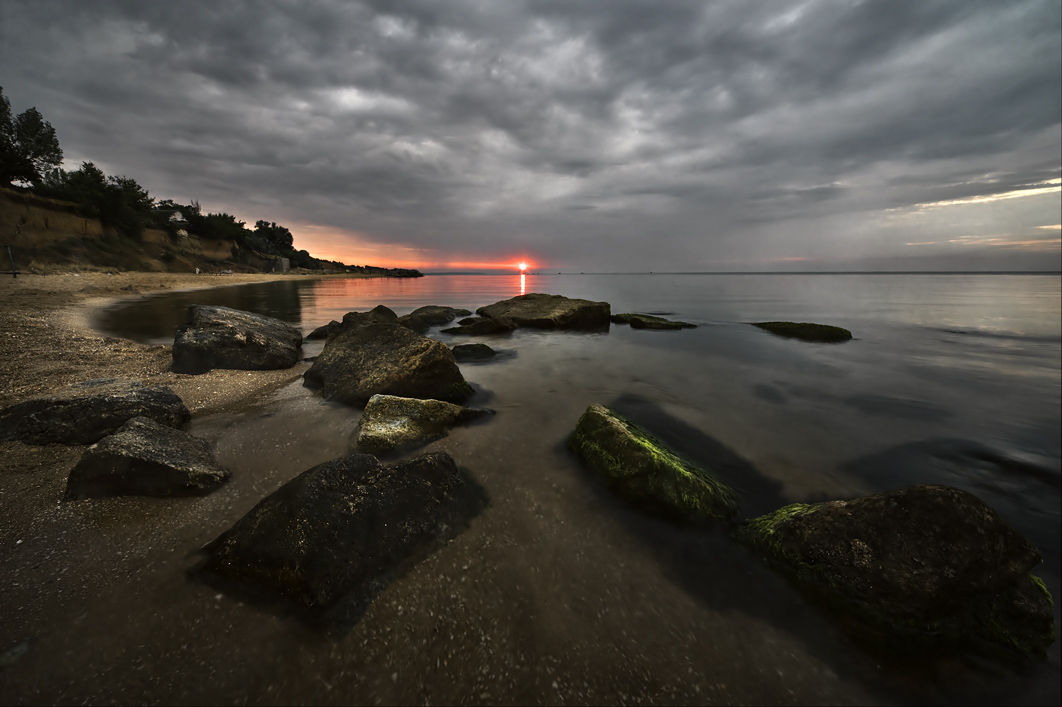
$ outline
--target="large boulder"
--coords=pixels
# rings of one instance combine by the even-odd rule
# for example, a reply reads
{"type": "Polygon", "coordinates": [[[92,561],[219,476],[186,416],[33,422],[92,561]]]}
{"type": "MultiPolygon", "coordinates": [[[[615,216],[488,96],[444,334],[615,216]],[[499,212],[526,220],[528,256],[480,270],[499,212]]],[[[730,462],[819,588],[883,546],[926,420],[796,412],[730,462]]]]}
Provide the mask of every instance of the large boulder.
{"type": "Polygon", "coordinates": [[[356,443],[358,451],[371,454],[379,454],[417,447],[445,436],[450,428],[457,424],[475,419],[490,412],[486,410],[466,408],[439,400],[407,398],[388,395],[374,395],[368,402],[360,419],[356,443]]]}
{"type": "Polygon", "coordinates": [[[373,395],[380,394],[461,402],[474,392],[463,377],[449,349],[441,342],[430,339],[397,324],[376,324],[342,331],[330,338],[312,366],[303,376],[306,387],[321,389],[326,399],[363,407],[373,395]]]}
{"type": "Polygon", "coordinates": [[[1029,572],[1042,561],[1039,551],[1001,518],[994,510],[969,493],[946,486],[919,485],[847,501],[791,505],[740,525],[734,535],[773,561],[782,565],[798,578],[845,600],[847,606],[868,619],[910,632],[1012,651],[1024,656],[1039,655],[1054,641],[1053,602],[1043,583],[1029,572]]]}
{"type": "Polygon", "coordinates": [[[249,370],[266,370],[291,368],[299,359],[302,336],[298,330],[286,323],[274,318],[220,306],[192,305],[188,308],[187,324],[177,327],[172,353],[173,359],[172,371],[180,373],[204,373],[215,368],[249,370]]]}
{"type": "Polygon", "coordinates": [[[632,503],[659,515],[699,524],[718,519],[730,519],[737,513],[738,504],[735,492],[704,469],[674,452],[632,422],[605,406],[592,403],[581,417],[568,441],[569,448],[614,491],[632,503]]]}
{"type": "Polygon", "coordinates": [[[853,339],[850,330],[835,326],[804,322],[771,321],[767,322],[754,323],[753,325],[776,335],[787,338],[795,338],[804,341],[826,343],[838,343],[853,339]]]}
{"type": "Polygon", "coordinates": [[[532,293],[519,296],[477,309],[477,314],[484,317],[497,318],[506,318],[521,327],[552,329],[575,329],[592,330],[609,328],[610,306],[607,302],[598,302],[540,293],[532,293]]]}
{"type": "Polygon", "coordinates": [[[342,331],[359,328],[376,323],[394,323],[399,320],[398,316],[390,309],[383,305],[379,305],[366,312],[351,311],[345,314],[341,322],[333,320],[313,330],[306,338],[311,339],[327,339],[342,331]]]}
{"type": "Polygon", "coordinates": [[[104,438],[87,449],[68,477],[65,498],[69,500],[89,497],[131,495],[172,497],[204,495],[214,490],[229,478],[229,472],[219,467],[209,444],[205,441],[141,416],[130,420],[114,434],[104,438]]]}
{"type": "Polygon", "coordinates": [[[309,608],[327,608],[353,592],[371,593],[373,583],[430,544],[448,528],[459,527],[470,512],[465,502],[473,490],[459,473],[452,458],[446,453],[431,453],[388,466],[381,465],[374,456],[357,454],[320,464],[296,477],[252,508],[242,519],[205,548],[208,558],[203,568],[233,580],[247,580],[309,608]]]}
{"type": "Polygon", "coordinates": [[[166,386],[146,386],[137,381],[116,379],[99,379],[73,385],[53,396],[32,399],[0,410],[0,441],[20,440],[28,444],[91,444],[115,432],[133,417],[145,417],[170,427],[178,427],[189,421],[190,414],[180,397],[166,386]]]}

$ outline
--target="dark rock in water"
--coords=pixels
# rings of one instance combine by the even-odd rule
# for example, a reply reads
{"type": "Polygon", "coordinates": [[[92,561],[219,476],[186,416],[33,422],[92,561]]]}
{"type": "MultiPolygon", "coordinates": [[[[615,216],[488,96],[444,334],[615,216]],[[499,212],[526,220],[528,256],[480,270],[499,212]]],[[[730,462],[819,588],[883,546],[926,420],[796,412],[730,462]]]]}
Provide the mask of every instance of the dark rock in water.
{"type": "Polygon", "coordinates": [[[450,351],[445,344],[425,337],[397,324],[373,324],[343,331],[328,340],[313,365],[304,375],[304,386],[311,388],[321,388],[326,399],[363,407],[373,395],[380,394],[461,402],[474,392],[463,377],[450,351]]]}
{"type": "Polygon", "coordinates": [[[793,338],[811,342],[833,343],[846,341],[852,339],[851,331],[840,327],[804,322],[799,323],[789,322],[760,322],[752,325],[782,337],[793,338]]]}
{"type": "Polygon", "coordinates": [[[680,321],[668,320],[661,317],[646,314],[632,313],[615,314],[610,317],[610,321],[614,323],[629,324],[632,328],[643,329],[675,330],[687,328],[696,328],[695,324],[680,321]]]}
{"type": "Polygon", "coordinates": [[[414,448],[445,436],[451,427],[462,422],[469,421],[491,413],[486,410],[466,408],[439,400],[429,400],[375,394],[368,402],[360,419],[356,445],[359,452],[378,454],[414,448]]]}
{"type": "Polygon", "coordinates": [[[706,470],[673,452],[656,439],[616,412],[599,404],[591,404],[582,416],[568,442],[568,446],[617,493],[629,501],[659,515],[700,524],[717,519],[730,519],[737,513],[738,504],[734,491],[706,470]]]}
{"type": "Polygon", "coordinates": [[[205,495],[229,479],[229,473],[219,466],[208,443],[184,432],[161,425],[147,418],[132,418],[113,435],[106,437],[89,447],[69,475],[65,496],[66,500],[90,497],[126,495],[157,496],[186,496],[205,495]]]}
{"type": "Polygon", "coordinates": [[[429,305],[421,307],[411,312],[410,316],[417,317],[433,326],[445,324],[451,322],[459,316],[467,316],[472,313],[468,310],[442,306],[429,305]]]}
{"type": "Polygon", "coordinates": [[[460,361],[483,360],[495,356],[497,352],[485,344],[477,343],[459,344],[454,346],[451,350],[454,356],[455,360],[460,361]]]}
{"type": "Polygon", "coordinates": [[[280,594],[301,605],[314,608],[328,608],[351,593],[371,593],[373,583],[426,548],[448,528],[459,526],[468,516],[461,499],[470,488],[447,453],[433,453],[384,467],[373,456],[357,454],[318,465],[303,473],[260,502],[230,529],[204,548],[208,556],[204,569],[235,580],[246,580],[280,594]]]}
{"type": "Polygon", "coordinates": [[[426,332],[431,328],[431,324],[427,321],[411,314],[407,314],[399,317],[396,321],[397,324],[404,326],[418,333],[422,334],[426,332]]]}
{"type": "Polygon", "coordinates": [[[863,617],[911,633],[943,637],[984,649],[1011,651],[1024,656],[1041,655],[1054,640],[1053,604],[1042,582],[1028,572],[1043,561],[1037,549],[999,517],[995,511],[968,492],[945,486],[919,485],[848,501],[790,505],[740,525],[735,536],[786,568],[798,578],[845,600],[848,607],[863,617]]]}
{"type": "Polygon", "coordinates": [[[444,329],[440,332],[457,335],[484,335],[509,333],[518,327],[512,320],[502,316],[494,318],[469,318],[461,321],[461,326],[444,329]]]}
{"type": "Polygon", "coordinates": [[[609,325],[610,305],[605,302],[598,302],[540,293],[532,293],[519,296],[477,309],[477,314],[485,317],[509,319],[519,327],[554,329],[580,329],[584,330],[607,329],[609,325]]]}
{"type": "Polygon", "coordinates": [[[304,338],[309,339],[326,339],[335,333],[340,329],[341,325],[339,321],[332,320],[330,322],[315,329],[304,338]]]}
{"type": "Polygon", "coordinates": [[[390,309],[382,305],[378,305],[371,310],[364,312],[349,312],[345,314],[338,329],[330,335],[334,335],[340,331],[345,331],[363,327],[379,323],[385,323],[389,324],[396,323],[398,319],[397,315],[390,309]]]}
{"type": "Polygon", "coordinates": [[[173,371],[180,373],[204,373],[215,368],[247,370],[268,370],[290,368],[299,360],[299,351],[302,341],[302,334],[290,325],[277,319],[239,310],[219,306],[191,305],[188,309],[188,324],[177,327],[173,350],[173,371]]]}
{"type": "Polygon", "coordinates": [[[170,388],[159,386],[146,386],[136,381],[112,379],[102,379],[75,384],[53,396],[28,400],[0,410],[0,441],[20,440],[28,444],[91,444],[113,433],[133,417],[145,417],[171,427],[179,427],[190,420],[190,413],[180,398],[170,388]]]}

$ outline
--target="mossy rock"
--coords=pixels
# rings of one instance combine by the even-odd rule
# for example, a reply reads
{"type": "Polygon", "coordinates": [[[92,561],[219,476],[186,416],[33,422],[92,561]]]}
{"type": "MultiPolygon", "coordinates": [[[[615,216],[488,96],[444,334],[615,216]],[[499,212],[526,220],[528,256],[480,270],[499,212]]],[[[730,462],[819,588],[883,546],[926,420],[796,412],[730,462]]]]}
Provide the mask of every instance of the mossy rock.
{"type": "Polygon", "coordinates": [[[472,361],[489,359],[496,356],[497,352],[489,346],[479,343],[472,343],[455,345],[451,350],[456,361],[472,361]]]}
{"type": "Polygon", "coordinates": [[[628,324],[633,328],[640,329],[675,330],[689,328],[696,328],[696,325],[688,322],[670,320],[660,317],[646,314],[634,313],[623,313],[610,316],[611,323],[628,324]]]}
{"type": "Polygon", "coordinates": [[[658,515],[699,524],[721,519],[732,519],[739,507],[734,489],[716,479],[711,473],[667,448],[664,444],[613,410],[598,404],[591,404],[581,418],[568,441],[569,448],[579,456],[588,468],[597,474],[616,492],[630,502],[658,515]]]}
{"type": "Polygon", "coordinates": [[[788,322],[775,321],[754,323],[752,325],[782,337],[798,339],[811,342],[832,343],[847,341],[853,338],[850,331],[841,327],[805,322],[788,322]]]}
{"type": "Polygon", "coordinates": [[[734,532],[735,537],[783,568],[807,588],[839,599],[841,607],[874,624],[888,627],[916,639],[938,641],[988,654],[1004,653],[1020,657],[1042,656],[1055,637],[1052,599],[1043,584],[1029,571],[1043,561],[1037,549],[974,495],[951,487],[922,485],[847,501],[790,505],[740,525],[734,532]]]}

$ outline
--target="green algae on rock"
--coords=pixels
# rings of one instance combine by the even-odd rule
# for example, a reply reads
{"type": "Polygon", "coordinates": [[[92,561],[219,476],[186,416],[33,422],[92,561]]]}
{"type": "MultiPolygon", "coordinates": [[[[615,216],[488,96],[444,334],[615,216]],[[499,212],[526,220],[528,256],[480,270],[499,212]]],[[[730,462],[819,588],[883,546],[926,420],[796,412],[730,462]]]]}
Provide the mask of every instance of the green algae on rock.
{"type": "Polygon", "coordinates": [[[1004,653],[1023,657],[1042,656],[1055,637],[1052,601],[1043,584],[1029,571],[1043,561],[1037,549],[974,495],[951,487],[920,485],[857,499],[814,504],[793,504],[746,522],[734,530],[734,536],[784,568],[799,581],[842,600],[843,607],[874,623],[933,640],[944,640],[991,654],[1004,653]]]}
{"type": "Polygon", "coordinates": [[[805,322],[789,322],[773,321],[769,322],[752,323],[752,325],[782,337],[798,339],[811,342],[833,343],[847,341],[853,338],[850,331],[841,327],[805,322]]]}
{"type": "Polygon", "coordinates": [[[487,410],[468,408],[439,400],[410,398],[378,394],[371,397],[360,419],[356,445],[359,452],[374,454],[387,453],[402,449],[410,449],[444,437],[452,426],[489,414],[487,410]]]}
{"type": "Polygon", "coordinates": [[[688,322],[670,320],[660,317],[652,315],[637,313],[623,313],[610,316],[611,323],[628,324],[633,328],[642,329],[675,330],[689,328],[696,328],[696,325],[688,322]]]}
{"type": "Polygon", "coordinates": [[[589,468],[603,478],[606,483],[625,499],[654,513],[699,524],[718,519],[730,519],[736,514],[738,506],[736,494],[730,487],[714,478],[711,473],[665,447],[661,442],[616,412],[599,404],[591,404],[581,418],[568,441],[569,448],[577,454],[589,468]]]}

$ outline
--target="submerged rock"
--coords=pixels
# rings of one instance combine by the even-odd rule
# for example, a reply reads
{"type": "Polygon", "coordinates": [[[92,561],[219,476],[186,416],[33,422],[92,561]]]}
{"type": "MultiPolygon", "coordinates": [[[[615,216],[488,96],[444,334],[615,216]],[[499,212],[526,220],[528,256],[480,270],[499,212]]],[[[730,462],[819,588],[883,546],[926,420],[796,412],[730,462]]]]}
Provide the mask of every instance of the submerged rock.
{"type": "Polygon", "coordinates": [[[476,309],[478,315],[495,319],[504,318],[521,327],[553,329],[583,329],[588,330],[605,329],[609,327],[610,305],[606,302],[598,302],[540,293],[532,293],[519,296],[476,309]]]}
{"type": "Polygon", "coordinates": [[[69,475],[65,495],[66,500],[90,497],[125,495],[170,496],[205,495],[229,479],[229,473],[218,465],[210,446],[206,441],[142,417],[130,420],[116,432],[89,447],[69,475]]]}
{"type": "Polygon", "coordinates": [[[624,313],[610,316],[611,323],[629,324],[632,328],[645,329],[674,330],[689,328],[696,328],[697,325],[687,322],[668,320],[661,317],[651,315],[636,313],[624,313]]]}
{"type": "Polygon", "coordinates": [[[454,345],[451,350],[454,356],[455,360],[460,361],[482,360],[493,357],[498,353],[486,344],[477,343],[454,345]]]}
{"type": "Polygon", "coordinates": [[[381,465],[374,456],[358,454],[320,464],[301,474],[260,502],[227,531],[205,548],[208,556],[205,569],[235,580],[247,580],[307,607],[327,608],[353,592],[370,593],[374,582],[430,544],[437,537],[466,520],[469,512],[463,500],[471,489],[447,453],[431,453],[388,466],[381,465]]]}
{"type": "Polygon", "coordinates": [[[214,368],[248,370],[273,370],[293,367],[299,359],[299,351],[302,341],[302,334],[291,325],[274,318],[220,306],[192,305],[188,309],[188,323],[177,328],[172,352],[173,358],[172,371],[180,373],[204,373],[214,368]]]}
{"type": "Polygon", "coordinates": [[[57,395],[25,401],[0,410],[0,441],[22,441],[28,444],[91,444],[115,432],[133,417],[145,417],[167,426],[177,428],[190,420],[190,414],[183,402],[170,388],[161,386],[146,386],[137,381],[116,379],[100,379],[72,385],[57,395]]]}
{"type": "Polygon", "coordinates": [[[1043,561],[1037,549],[974,495],[951,487],[920,485],[847,501],[791,505],[740,525],[734,535],[797,576],[845,600],[848,607],[867,618],[907,632],[943,637],[1029,656],[1042,655],[1055,638],[1052,599],[1041,581],[1029,572],[1043,561]]]}
{"type": "Polygon", "coordinates": [[[335,333],[340,329],[341,325],[339,321],[333,320],[315,329],[309,334],[305,338],[309,340],[326,339],[335,333]]]}
{"type": "Polygon", "coordinates": [[[400,449],[408,449],[422,445],[445,436],[454,425],[474,419],[490,413],[486,410],[466,408],[439,400],[427,400],[385,395],[374,395],[367,404],[360,420],[356,444],[358,451],[373,454],[387,453],[400,449]]]}
{"type": "Polygon", "coordinates": [[[605,406],[593,403],[586,410],[568,441],[568,446],[619,495],[653,513],[700,524],[716,519],[730,519],[736,514],[738,506],[735,492],[704,469],[675,453],[630,421],[605,406]]]}
{"type": "Polygon", "coordinates": [[[796,338],[804,341],[830,343],[847,341],[853,338],[850,331],[840,327],[804,322],[799,323],[789,322],[777,322],[768,322],[752,323],[757,327],[786,338],[796,338]]]}
{"type": "Polygon", "coordinates": [[[509,333],[518,327],[512,320],[505,317],[496,318],[469,318],[459,321],[460,326],[441,330],[442,333],[458,335],[485,335],[509,333]]]}
{"type": "Polygon", "coordinates": [[[311,388],[320,388],[326,399],[363,407],[373,395],[380,394],[461,402],[474,392],[463,377],[450,351],[443,343],[430,339],[397,324],[377,324],[342,331],[330,338],[312,366],[304,375],[304,386],[311,388]]]}
{"type": "Polygon", "coordinates": [[[459,316],[466,316],[472,313],[468,310],[442,306],[431,305],[421,307],[408,314],[398,318],[398,323],[420,333],[424,333],[433,326],[437,326],[449,323],[459,316]]]}

